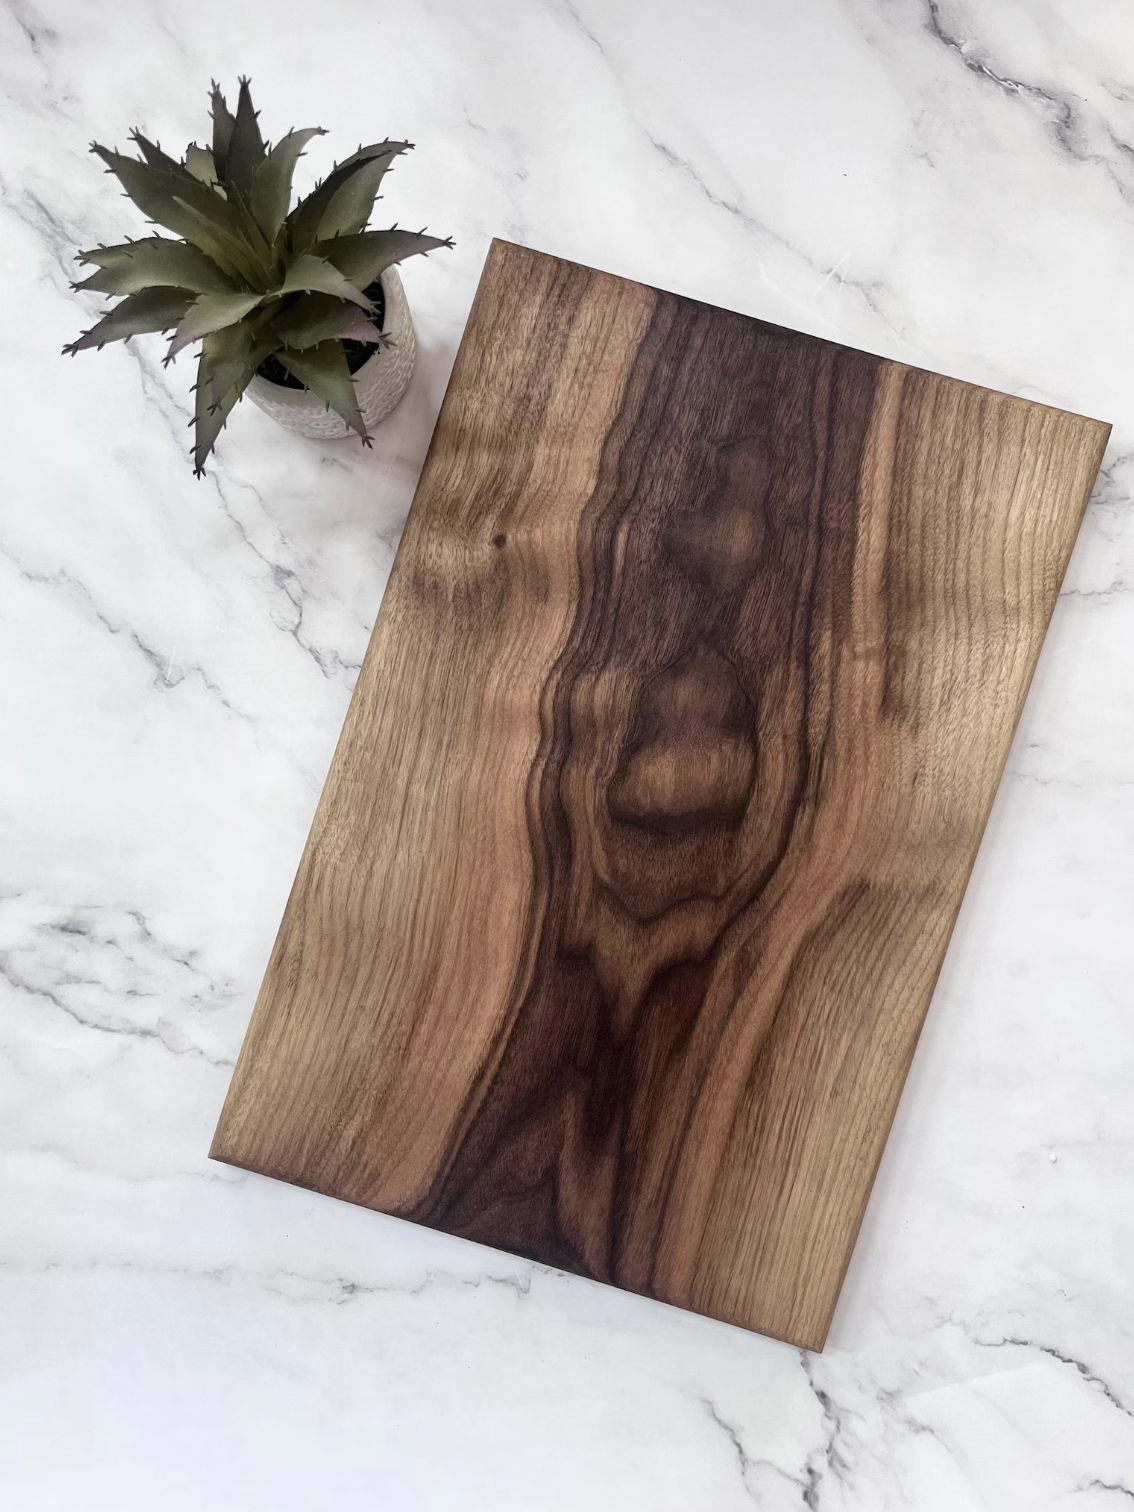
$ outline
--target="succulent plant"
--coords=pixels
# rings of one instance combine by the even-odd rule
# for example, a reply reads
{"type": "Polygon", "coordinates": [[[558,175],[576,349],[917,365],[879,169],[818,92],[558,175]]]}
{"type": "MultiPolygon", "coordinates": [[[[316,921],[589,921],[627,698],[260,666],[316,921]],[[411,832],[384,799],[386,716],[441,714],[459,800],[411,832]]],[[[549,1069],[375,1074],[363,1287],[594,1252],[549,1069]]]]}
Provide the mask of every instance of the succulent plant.
{"type": "Polygon", "coordinates": [[[165,362],[191,343],[201,340],[195,394],[193,466],[198,477],[230,412],[261,365],[274,355],[294,378],[333,409],[370,445],[343,347],[344,339],[377,345],[384,341],[365,290],[389,267],[411,255],[453,244],[420,231],[366,229],[383,176],[411,142],[386,141],[358,148],[291,208],[292,174],[304,147],[322,128],[292,130],[273,146],[262,139],[247,80],[242,78],[235,115],[215,82],[211,91],[212,139],[209,149],[192,142],[179,162],[135,130],[131,135],[142,156],[136,159],[93,143],[92,148],[145,216],[181,239],[154,236],[81,252],[78,260],[97,269],[73,288],[122,297],[104,318],[62,350],[70,354],[142,333],[173,330],[165,362]]]}

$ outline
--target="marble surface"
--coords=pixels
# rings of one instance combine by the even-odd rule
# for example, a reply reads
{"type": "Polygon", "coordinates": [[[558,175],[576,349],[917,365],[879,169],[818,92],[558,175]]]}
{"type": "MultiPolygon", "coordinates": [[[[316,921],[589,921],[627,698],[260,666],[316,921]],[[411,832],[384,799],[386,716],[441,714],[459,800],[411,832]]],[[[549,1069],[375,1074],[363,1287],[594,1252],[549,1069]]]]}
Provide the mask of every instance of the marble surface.
{"type": "Polygon", "coordinates": [[[382,8],[362,3],[5,0],[0,7],[0,457],[0,825],[0,1481],[12,1512],[290,1512],[304,1509],[859,1512],[1118,1508],[1134,1500],[1134,362],[1134,13],[1118,0],[667,0],[405,0],[382,8]],[[789,325],[1111,420],[1116,425],[824,1354],[819,1357],[208,1162],[205,1153],[379,600],[490,235],[494,233],[789,325]],[[269,135],[310,123],[332,130],[303,168],[386,132],[420,144],[388,183],[388,218],[457,236],[457,250],[405,268],[421,349],[413,386],[373,447],[301,442],[242,404],[201,483],[187,464],[190,363],[163,370],[156,339],[60,360],[92,308],[68,289],[73,248],[140,230],[85,148],[138,126],[178,147],[201,130],[210,75],[229,82],[249,71],[269,135]]]}

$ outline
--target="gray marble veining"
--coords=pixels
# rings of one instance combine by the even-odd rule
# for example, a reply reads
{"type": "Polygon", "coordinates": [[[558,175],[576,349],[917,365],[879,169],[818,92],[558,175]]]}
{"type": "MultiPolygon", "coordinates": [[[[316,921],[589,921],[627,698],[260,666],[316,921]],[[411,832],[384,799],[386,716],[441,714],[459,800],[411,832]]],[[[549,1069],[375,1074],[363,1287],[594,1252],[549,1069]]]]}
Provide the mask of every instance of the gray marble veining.
{"type": "Polygon", "coordinates": [[[0,413],[5,418],[0,499],[0,827],[0,1480],[18,1512],[370,1509],[842,1512],[1116,1508],[1134,1500],[1134,368],[1134,16],[1120,3],[1004,0],[704,0],[696,7],[614,0],[408,0],[401,6],[122,2],[7,0],[0,7],[0,413]],[[205,1152],[374,616],[489,238],[493,233],[838,340],[1114,421],[1114,437],[1059,604],[824,1356],[814,1356],[207,1162],[205,1152]],[[202,483],[188,465],[191,362],[163,369],[157,340],[60,360],[97,302],[69,292],[74,249],[142,230],[85,149],[139,126],[172,148],[202,133],[209,78],[252,74],[268,135],[311,123],[331,130],[300,168],[312,176],[357,140],[404,132],[420,146],[391,177],[379,213],[456,231],[458,248],[404,268],[421,349],[411,390],[373,447],[301,442],[241,404],[202,483]]]}

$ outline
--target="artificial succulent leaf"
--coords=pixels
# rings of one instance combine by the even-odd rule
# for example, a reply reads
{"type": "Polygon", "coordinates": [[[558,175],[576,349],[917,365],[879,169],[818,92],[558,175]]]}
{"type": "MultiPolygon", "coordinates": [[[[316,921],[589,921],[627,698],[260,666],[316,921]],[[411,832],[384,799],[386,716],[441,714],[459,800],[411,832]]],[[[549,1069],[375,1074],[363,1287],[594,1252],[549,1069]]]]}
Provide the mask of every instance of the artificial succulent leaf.
{"type": "Polygon", "coordinates": [[[315,240],[319,239],[319,228],[330,205],[339,191],[372,162],[379,159],[389,160],[412,145],[407,142],[386,141],[361,148],[343,163],[337,165],[315,190],[297,205],[286,220],[291,248],[296,252],[306,252],[315,240]]]}
{"type": "Polygon", "coordinates": [[[222,192],[216,165],[212,152],[206,148],[202,148],[195,143],[191,143],[187,148],[184,166],[191,175],[217,192],[222,192]]]}
{"type": "Polygon", "coordinates": [[[369,444],[370,439],[361,413],[342,344],[337,340],[328,340],[301,352],[280,350],[279,357],[284,366],[314,394],[320,398],[369,444]]]}
{"type": "Polygon", "coordinates": [[[175,326],[184,318],[193,301],[193,295],[176,288],[150,288],[127,296],[93,327],[63,349],[63,353],[73,355],[81,350],[100,347],[111,341],[122,340],[133,335],[165,330],[175,326]]]}
{"type": "Polygon", "coordinates": [[[83,262],[97,264],[98,271],[73,287],[109,294],[124,295],[157,286],[172,287],[197,293],[232,291],[234,282],[208,256],[190,243],[155,237],[111,247],[97,248],[79,255],[83,262]]]}
{"type": "Polygon", "coordinates": [[[145,161],[149,166],[177,174],[186,171],[183,165],[162,150],[159,145],[149,141],[140,131],[135,130],[130,133],[131,140],[138,146],[145,161]]]}
{"type": "Polygon", "coordinates": [[[363,293],[326,259],[308,254],[304,254],[290,259],[284,279],[273,292],[279,295],[301,292],[322,292],[353,302],[369,313],[373,306],[363,293]]]}
{"type": "MultiPolygon", "coordinates": [[[[189,171],[188,166],[171,158],[137,132],[133,132],[133,138],[142,151],[148,165],[166,172],[173,181],[175,195],[206,216],[218,214],[213,201],[219,198],[223,203],[223,211],[219,212],[220,221],[236,236],[241,239],[257,264],[265,269],[265,280],[272,261],[271,248],[240,197],[229,204],[219,184],[205,181],[189,171]]],[[[229,151],[230,173],[246,142],[248,113],[241,104],[229,151]]],[[[258,143],[260,135],[252,112],[252,130],[258,143]]],[[[242,80],[241,101],[245,101],[246,89],[242,80]]],[[[262,158],[264,145],[260,142],[259,153],[262,158]]]]}
{"type": "Polygon", "coordinates": [[[187,345],[204,336],[240,321],[260,304],[260,295],[230,292],[221,294],[202,294],[194,302],[181,321],[172,339],[164,361],[168,363],[187,345]]]}
{"type": "Polygon", "coordinates": [[[116,176],[136,206],[152,220],[188,240],[213,259],[225,272],[251,280],[258,276],[258,270],[234,219],[231,208],[224,199],[183,171],[177,176],[138,160],[96,145],[92,149],[116,176]]]}
{"type": "Polygon", "coordinates": [[[251,257],[255,269],[254,280],[259,287],[266,289],[278,276],[280,267],[272,248],[255,221],[243,198],[235,193],[228,202],[236,231],[251,257]]]}
{"type": "Polygon", "coordinates": [[[210,385],[203,374],[204,356],[203,352],[198,367],[198,377],[195,398],[194,439],[193,455],[195,475],[199,477],[203,474],[205,461],[214,448],[215,442],[229,415],[243,391],[242,387],[234,385],[217,401],[212,398],[210,385]]]}
{"type": "Polygon", "coordinates": [[[226,172],[227,156],[235,124],[235,120],[228,108],[224,97],[218,85],[214,82],[211,89],[211,112],[213,124],[212,141],[212,154],[219,179],[223,181],[226,172]]]}
{"type": "Polygon", "coordinates": [[[315,136],[325,134],[323,128],[310,128],[290,132],[275,145],[254,171],[250,196],[250,210],[265,237],[270,241],[274,240],[286,218],[290,204],[294,169],[297,161],[308,141],[315,136]]]}
{"type": "Polygon", "coordinates": [[[265,157],[265,146],[258,126],[257,115],[252,103],[248,79],[241,78],[237,109],[227,151],[224,179],[225,186],[234,189],[246,200],[251,192],[254,173],[265,157]]]}
{"type": "MultiPolygon", "coordinates": [[[[263,266],[265,281],[272,260],[271,251],[265,239],[241,201],[228,202],[221,185],[190,171],[187,160],[184,164],[170,157],[135,130],[133,139],[142,151],[146,164],[167,174],[172,182],[173,195],[206,217],[215,219],[243,243],[257,266],[263,266]],[[223,209],[217,210],[216,200],[222,201],[223,209]]],[[[240,135],[239,120],[230,151],[231,158],[240,135]]]]}
{"type": "MultiPolygon", "coordinates": [[[[174,211],[180,214],[181,234],[228,272],[235,283],[260,285],[264,282],[262,271],[241,237],[226,229],[218,230],[214,222],[196,210],[177,201],[174,211]]],[[[170,216],[158,222],[173,230],[179,229],[170,216]]]]}
{"type": "Polygon", "coordinates": [[[265,358],[280,347],[278,339],[261,324],[261,317],[255,312],[236,324],[206,335],[203,339],[201,353],[203,361],[198,364],[198,383],[207,382],[213,402],[219,402],[234,386],[241,392],[265,358]]]}
{"type": "Polygon", "coordinates": [[[301,295],[297,302],[270,321],[270,328],[280,344],[290,349],[301,350],[331,339],[343,340],[347,339],[377,344],[383,340],[381,331],[356,305],[327,294],[313,293],[301,295]]]}
{"type": "Polygon", "coordinates": [[[366,225],[372,213],[380,184],[398,152],[404,150],[409,144],[398,144],[388,152],[360,162],[356,171],[345,180],[332,196],[320,220],[316,234],[318,240],[360,232],[366,225]]]}
{"type": "Polygon", "coordinates": [[[171,191],[174,201],[195,213],[203,221],[228,238],[227,244],[245,279],[263,291],[267,288],[277,271],[272,251],[244,204],[238,197],[231,200],[203,184],[180,165],[174,165],[174,171],[163,170],[171,184],[171,191]]]}
{"type": "Polygon", "coordinates": [[[451,239],[440,239],[421,232],[412,232],[393,228],[388,230],[365,231],[314,244],[311,255],[321,256],[338,268],[357,288],[365,289],[389,267],[412,255],[423,254],[442,247],[452,248],[451,239]]]}

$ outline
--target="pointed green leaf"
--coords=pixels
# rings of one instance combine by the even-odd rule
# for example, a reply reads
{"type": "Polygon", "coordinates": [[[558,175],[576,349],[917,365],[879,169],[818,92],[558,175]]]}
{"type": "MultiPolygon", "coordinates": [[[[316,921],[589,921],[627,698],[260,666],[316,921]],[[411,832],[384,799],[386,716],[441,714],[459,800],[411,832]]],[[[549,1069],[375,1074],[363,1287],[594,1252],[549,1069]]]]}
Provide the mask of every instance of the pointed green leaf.
{"type": "Polygon", "coordinates": [[[215,443],[231,411],[243,392],[243,387],[234,386],[227,391],[219,403],[212,401],[210,386],[201,375],[201,365],[205,361],[202,353],[195,399],[194,440],[193,455],[195,476],[203,476],[205,461],[214,448],[215,443]]]}
{"type": "Polygon", "coordinates": [[[182,165],[163,151],[160,146],[149,141],[141,132],[135,130],[130,133],[131,138],[140,149],[144,159],[150,166],[168,172],[182,172],[182,165]]]}
{"type": "Polygon", "coordinates": [[[357,397],[341,341],[327,340],[302,352],[280,351],[280,360],[310,391],[323,400],[367,443],[370,439],[358,405],[357,397]]]}
{"type": "Polygon", "coordinates": [[[397,154],[392,151],[359,163],[356,171],[347,178],[332,196],[320,220],[316,234],[319,239],[358,233],[365,227],[372,213],[381,182],[397,154]]]}
{"type": "Polygon", "coordinates": [[[227,156],[235,124],[235,120],[228,108],[224,97],[215,81],[211,90],[211,113],[213,122],[212,145],[212,154],[217,171],[217,177],[223,181],[226,172],[227,156]]]}
{"type": "Polygon", "coordinates": [[[194,142],[187,147],[184,167],[199,181],[216,190],[219,185],[219,178],[212,152],[199,146],[194,142]]]}
{"type": "Polygon", "coordinates": [[[383,336],[377,327],[356,305],[326,294],[314,293],[300,296],[294,305],[272,319],[269,326],[280,344],[290,349],[301,350],[331,339],[348,339],[379,344],[383,336]]]}
{"type": "Polygon", "coordinates": [[[229,293],[219,294],[202,294],[196,299],[179,324],[164,360],[167,364],[188,344],[210,333],[232,325],[241,320],[261,302],[257,294],[229,293]]]}
{"type": "Polygon", "coordinates": [[[202,362],[198,366],[198,383],[207,382],[213,403],[222,398],[235,385],[241,392],[265,358],[279,348],[279,341],[271,332],[260,327],[257,315],[251,315],[242,321],[205,336],[202,343],[202,362]]]}
{"type": "Polygon", "coordinates": [[[265,158],[265,146],[258,127],[257,116],[252,103],[248,78],[241,78],[238,103],[234,124],[228,146],[223,180],[226,186],[235,189],[246,201],[250,194],[255,171],[265,158]]]}
{"type": "Polygon", "coordinates": [[[155,286],[173,287],[197,293],[231,291],[234,283],[215,263],[196,247],[186,242],[154,237],[111,247],[97,248],[80,254],[81,261],[98,265],[98,271],[73,287],[111,294],[124,295],[155,286]]]}
{"type": "Polygon", "coordinates": [[[412,255],[426,253],[441,247],[452,248],[452,240],[393,228],[389,230],[369,231],[316,243],[311,252],[328,260],[357,287],[364,290],[389,267],[412,255]]]}
{"type": "Polygon", "coordinates": [[[254,282],[266,289],[279,274],[279,265],[272,250],[244,201],[239,195],[234,195],[230,203],[233,219],[243,243],[251,257],[256,272],[254,282]]]}
{"type": "Polygon", "coordinates": [[[63,348],[64,353],[73,355],[81,350],[102,346],[111,341],[126,339],[132,335],[164,330],[177,325],[184,317],[193,301],[191,295],[174,288],[150,288],[127,296],[106,316],[76,340],[63,348]]]}
{"type": "Polygon", "coordinates": [[[314,191],[296,206],[287,219],[290,245],[294,252],[305,252],[320,235],[320,226],[333,201],[343,187],[373,161],[383,159],[387,167],[394,156],[410,148],[412,143],[386,141],[363,148],[333,170],[314,191]]]}
{"type": "MultiPolygon", "coordinates": [[[[189,171],[187,166],[173,159],[135,130],[132,134],[148,165],[168,175],[173,182],[173,194],[206,215],[213,215],[215,208],[210,197],[226,200],[222,187],[214,182],[206,184],[207,195],[203,196],[201,186],[204,181],[189,171]]],[[[262,265],[266,275],[271,266],[272,256],[268,243],[241,199],[237,198],[232,204],[226,203],[220,221],[242,240],[258,265],[262,265]]],[[[248,131],[247,116],[250,106],[249,97],[244,117],[238,110],[237,122],[229,152],[230,164],[237,159],[248,131]]],[[[245,109],[246,88],[242,80],[241,97],[241,110],[245,109]]],[[[251,129],[260,140],[253,113],[251,129]]],[[[263,156],[263,143],[258,149],[263,156]]]]}
{"type": "MultiPolygon", "coordinates": [[[[240,198],[229,202],[219,190],[205,186],[182,166],[167,158],[162,165],[152,170],[153,184],[159,189],[164,185],[176,208],[191,212],[206,229],[205,233],[222,239],[222,245],[247,281],[265,290],[277,272],[271,249],[240,198]]],[[[144,174],[151,171],[150,165],[124,158],[125,165],[131,163],[144,174]]],[[[119,168],[114,168],[121,180],[119,168]]]]}
{"type": "Polygon", "coordinates": [[[290,132],[277,143],[255,170],[250,197],[251,212],[268,241],[273,241],[285,220],[290,204],[293,172],[297,161],[308,141],[314,136],[325,134],[321,127],[290,132]]]}
{"type": "Polygon", "coordinates": [[[273,292],[280,295],[302,291],[327,293],[352,302],[369,312],[374,308],[366,296],[326,259],[305,254],[290,260],[284,280],[273,292]]]}
{"type": "Polygon", "coordinates": [[[360,147],[335,166],[340,169],[345,169],[361,162],[367,162],[376,157],[395,156],[414,149],[414,144],[408,141],[388,139],[383,142],[360,147]]]}
{"type": "Polygon", "coordinates": [[[129,196],[142,212],[154,221],[190,241],[209,256],[226,272],[255,283],[264,283],[265,273],[245,241],[240,222],[226,200],[179,167],[176,174],[96,145],[92,149],[118,178],[129,196]]]}

